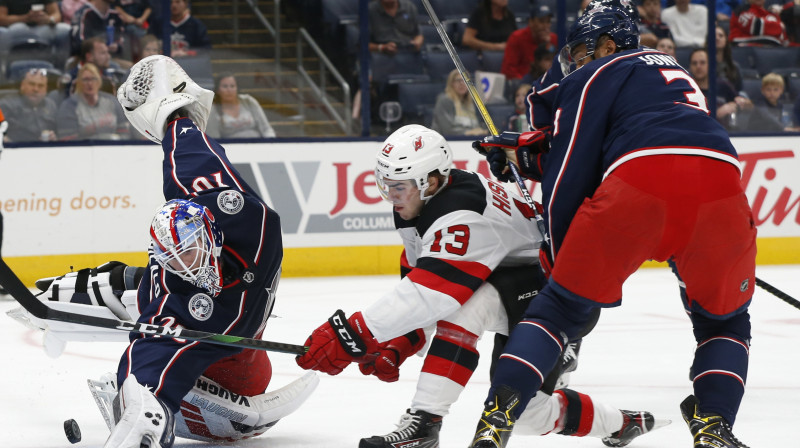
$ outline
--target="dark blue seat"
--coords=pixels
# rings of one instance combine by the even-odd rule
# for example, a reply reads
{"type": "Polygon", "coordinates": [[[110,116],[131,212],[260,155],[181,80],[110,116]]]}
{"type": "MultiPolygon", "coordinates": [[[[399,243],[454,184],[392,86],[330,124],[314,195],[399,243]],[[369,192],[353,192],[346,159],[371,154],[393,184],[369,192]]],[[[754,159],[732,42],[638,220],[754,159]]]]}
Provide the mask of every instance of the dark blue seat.
{"type": "Polygon", "coordinates": [[[202,87],[214,91],[214,80],[211,59],[209,54],[205,53],[200,53],[195,56],[177,58],[176,61],[196,83],[202,87]]]}
{"type": "Polygon", "coordinates": [[[676,50],[676,60],[682,67],[688,71],[689,69],[690,56],[694,48],[686,47],[677,47],[676,50]]]}
{"type": "Polygon", "coordinates": [[[483,51],[481,57],[481,69],[485,71],[499,73],[501,70],[504,55],[504,51],[483,51]]]}
{"type": "MultiPolygon", "coordinates": [[[[481,69],[480,59],[477,51],[473,50],[458,50],[457,52],[465,68],[471,73],[481,69]]],[[[455,65],[452,66],[455,68],[455,65]]]]}
{"type": "Polygon", "coordinates": [[[358,19],[358,10],[359,2],[351,0],[322,0],[322,17],[324,22],[333,25],[340,25],[348,23],[355,23],[358,19]]]}
{"type": "Polygon", "coordinates": [[[743,89],[744,91],[753,102],[761,96],[761,87],[762,81],[759,79],[743,79],[743,89]]]}
{"type": "Polygon", "coordinates": [[[463,19],[468,18],[478,5],[478,0],[431,0],[430,2],[437,16],[440,20],[463,19]]]}
{"type": "Polygon", "coordinates": [[[531,0],[508,0],[508,7],[516,17],[517,21],[521,21],[526,25],[530,15],[531,5],[531,0]]]}
{"type": "Polygon", "coordinates": [[[766,47],[759,48],[753,52],[754,62],[754,68],[756,68],[761,76],[771,72],[776,69],[793,68],[798,67],[798,52],[796,47],[777,47],[775,48],[766,47]]]}
{"type": "Polygon", "coordinates": [[[407,83],[398,85],[398,100],[402,107],[404,119],[406,123],[418,123],[422,124],[425,120],[425,111],[430,108],[435,104],[437,96],[444,91],[446,85],[442,82],[431,82],[429,83],[407,83]]]}
{"type": "Polygon", "coordinates": [[[755,68],[754,58],[753,54],[754,52],[754,47],[731,47],[732,56],[733,60],[739,64],[742,69],[755,68]]]}
{"type": "Polygon", "coordinates": [[[22,80],[27,72],[33,69],[43,69],[49,72],[55,72],[54,66],[51,62],[46,60],[24,59],[20,59],[11,62],[8,67],[7,76],[8,79],[13,82],[18,82],[22,80]]]}
{"type": "Polygon", "coordinates": [[[425,56],[425,64],[426,70],[432,82],[445,82],[450,72],[455,69],[455,65],[450,56],[447,52],[428,52],[425,56]]]}
{"type": "Polygon", "coordinates": [[[496,128],[501,132],[508,128],[508,119],[515,110],[515,106],[510,103],[499,103],[497,104],[492,104],[486,105],[487,110],[496,128]]]}
{"type": "Polygon", "coordinates": [[[390,82],[402,82],[403,79],[416,80],[420,79],[420,75],[424,75],[424,62],[420,53],[410,52],[409,53],[399,52],[393,56],[377,53],[371,53],[371,66],[373,83],[384,84],[390,82]]]}

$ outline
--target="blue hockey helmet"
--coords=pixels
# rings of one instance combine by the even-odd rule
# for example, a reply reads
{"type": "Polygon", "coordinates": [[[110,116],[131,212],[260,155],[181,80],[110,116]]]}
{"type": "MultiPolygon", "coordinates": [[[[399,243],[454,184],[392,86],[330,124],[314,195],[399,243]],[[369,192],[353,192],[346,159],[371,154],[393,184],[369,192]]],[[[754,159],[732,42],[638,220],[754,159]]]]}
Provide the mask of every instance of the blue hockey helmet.
{"type": "Polygon", "coordinates": [[[620,10],[626,14],[634,24],[638,24],[641,20],[639,14],[638,9],[633,0],[592,0],[587,6],[584,14],[590,13],[596,9],[601,8],[615,8],[620,10]]]}
{"type": "Polygon", "coordinates": [[[590,57],[594,54],[598,40],[604,35],[608,35],[614,42],[619,50],[638,48],[639,44],[639,35],[638,28],[624,11],[619,8],[611,7],[598,7],[583,15],[575,24],[568,35],[567,44],[563,47],[559,56],[559,61],[562,67],[562,72],[566,75],[578,68],[577,61],[573,57],[573,50],[583,43],[586,47],[585,57],[590,57]]]}
{"type": "Polygon", "coordinates": [[[168,202],[156,213],[151,225],[150,233],[155,261],[166,270],[172,273],[215,296],[221,291],[221,266],[219,260],[223,243],[223,235],[209,210],[204,206],[187,200],[175,199],[168,202]]]}

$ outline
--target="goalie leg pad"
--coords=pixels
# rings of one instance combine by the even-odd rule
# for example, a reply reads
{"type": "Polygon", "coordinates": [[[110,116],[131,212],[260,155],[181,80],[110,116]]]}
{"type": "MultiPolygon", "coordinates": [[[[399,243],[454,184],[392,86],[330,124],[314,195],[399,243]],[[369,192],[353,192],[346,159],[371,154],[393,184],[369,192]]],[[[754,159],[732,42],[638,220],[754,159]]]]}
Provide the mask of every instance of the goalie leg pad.
{"type": "Polygon", "coordinates": [[[131,374],[124,382],[120,392],[114,402],[114,411],[116,424],[103,448],[140,448],[144,447],[155,448],[171,448],[174,442],[174,420],[172,412],[147,388],[138,383],[135,376],[131,374]]]}
{"type": "Polygon", "coordinates": [[[281,389],[255,396],[239,395],[224,388],[217,383],[202,376],[196,382],[192,390],[186,395],[181,403],[180,411],[176,418],[175,435],[184,438],[205,441],[234,441],[258,436],[273,426],[281,419],[298,409],[315,389],[319,382],[317,375],[312,371],[281,389]]]}

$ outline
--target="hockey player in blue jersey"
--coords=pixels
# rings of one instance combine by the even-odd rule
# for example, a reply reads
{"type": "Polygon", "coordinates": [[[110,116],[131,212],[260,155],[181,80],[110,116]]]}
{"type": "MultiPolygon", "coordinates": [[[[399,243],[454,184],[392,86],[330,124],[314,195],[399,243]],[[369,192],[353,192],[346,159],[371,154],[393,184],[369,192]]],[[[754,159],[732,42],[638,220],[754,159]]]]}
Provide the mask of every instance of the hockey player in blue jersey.
{"type": "Polygon", "coordinates": [[[489,141],[480,146],[510,146],[509,157],[517,156],[520,168],[527,175],[542,182],[544,217],[551,242],[549,252],[555,261],[551,277],[514,331],[498,364],[472,447],[504,447],[516,420],[555,363],[565,343],[572,339],[593,308],[619,306],[622,283],[647,259],[670,260],[685,286],[684,305],[692,322],[697,345],[691,372],[694,392],[680,406],[697,448],[745,448],[731,432],[746,383],[750,337],[749,306],[755,282],[756,228],[740,180],[740,164],[725,130],[709,114],[705,98],[689,74],[670,55],[639,47],[636,26],[618,9],[602,8],[580,18],[560,56],[565,75],[552,102],[552,139],[527,137],[524,141],[536,144],[514,149],[514,142],[489,141]]]}
{"type": "MultiPolygon", "coordinates": [[[[91,314],[249,338],[260,338],[274,303],[283,253],[279,215],[246,183],[230,162],[223,147],[203,133],[213,94],[194,83],[173,59],[158,55],[138,61],[116,95],[129,120],[138,131],[163,147],[163,193],[167,202],[157,212],[150,227],[151,243],[147,268],[132,268],[117,263],[80,271],[43,282],[46,290],[39,299],[77,311],[87,303],[94,304],[91,314]]],[[[121,357],[116,375],[107,375],[100,381],[91,381],[92,391],[111,431],[104,448],[170,448],[175,436],[199,440],[231,442],[260,435],[285,416],[297,409],[316,387],[318,378],[311,373],[276,391],[266,392],[272,376],[270,361],[264,351],[130,333],[129,345],[121,357]]],[[[34,323],[46,330],[45,347],[52,354],[63,350],[63,340],[109,340],[107,333],[48,321],[34,323]]]]}

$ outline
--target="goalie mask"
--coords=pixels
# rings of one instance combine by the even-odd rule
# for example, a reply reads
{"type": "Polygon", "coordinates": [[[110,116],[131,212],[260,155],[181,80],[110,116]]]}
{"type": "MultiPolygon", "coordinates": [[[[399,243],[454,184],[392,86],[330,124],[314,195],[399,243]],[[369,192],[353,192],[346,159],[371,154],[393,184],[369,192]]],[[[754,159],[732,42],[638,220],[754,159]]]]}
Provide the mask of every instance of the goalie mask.
{"type": "Polygon", "coordinates": [[[190,78],[177,62],[167,56],[154,55],[143,59],[133,66],[127,79],[118,89],[117,97],[130,123],[141,133],[152,141],[160,144],[163,139],[170,115],[179,108],[186,110],[189,117],[201,131],[205,131],[214,93],[201,87],[190,78]]]}
{"type": "Polygon", "coordinates": [[[420,198],[425,201],[431,197],[424,194],[429,186],[428,178],[430,173],[438,170],[443,176],[448,177],[451,169],[453,158],[452,152],[446,140],[437,132],[420,125],[408,125],[400,128],[390,135],[378,152],[375,171],[376,183],[384,199],[388,200],[389,189],[385,182],[386,179],[397,180],[413,180],[420,191],[420,198]]]}
{"type": "Polygon", "coordinates": [[[210,211],[204,206],[185,200],[176,199],[168,202],[158,211],[152,222],[150,232],[155,259],[161,267],[198,287],[206,290],[214,297],[222,290],[221,269],[219,258],[222,249],[223,237],[210,211]]]}

